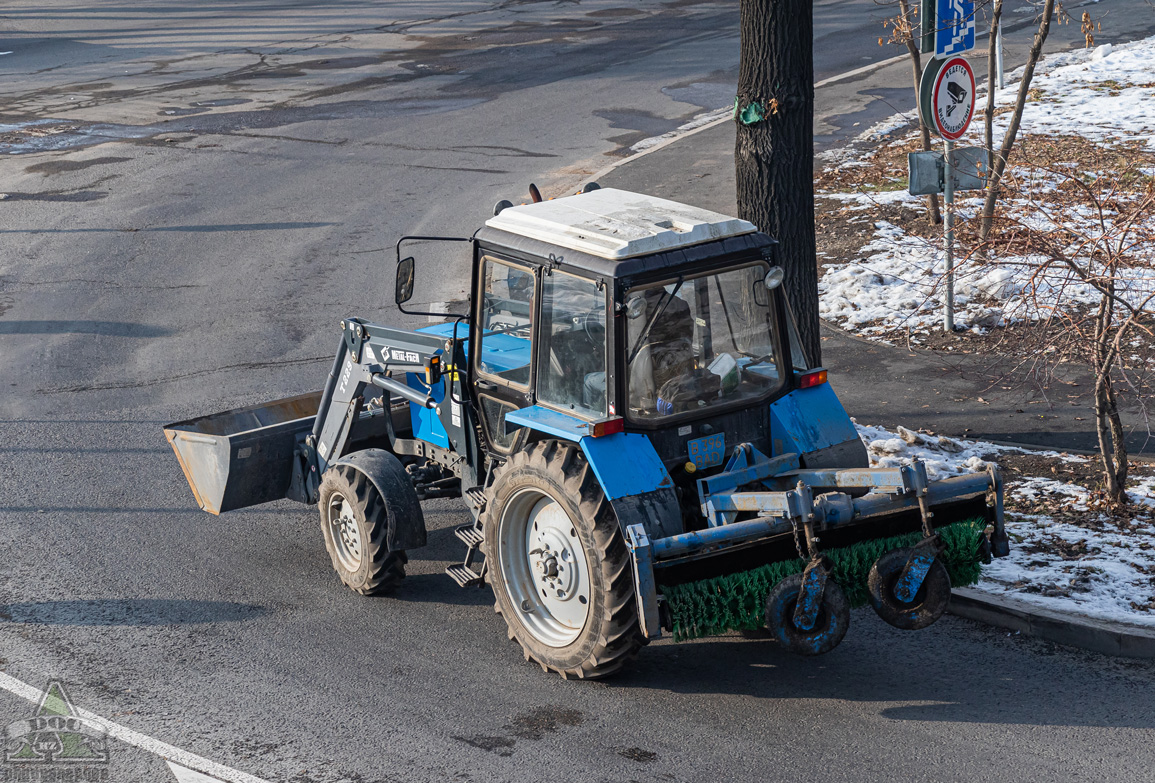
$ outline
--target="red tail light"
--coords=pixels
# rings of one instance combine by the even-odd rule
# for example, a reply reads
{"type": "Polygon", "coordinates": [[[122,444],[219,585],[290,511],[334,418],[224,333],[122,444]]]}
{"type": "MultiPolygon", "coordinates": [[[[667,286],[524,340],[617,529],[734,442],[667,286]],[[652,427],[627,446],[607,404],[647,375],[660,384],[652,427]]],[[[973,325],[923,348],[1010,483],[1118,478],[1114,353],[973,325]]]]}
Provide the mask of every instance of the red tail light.
{"type": "Polygon", "coordinates": [[[592,437],[599,437],[619,433],[624,431],[624,419],[621,417],[612,417],[593,422],[589,428],[589,435],[592,437]]]}
{"type": "Polygon", "coordinates": [[[807,372],[798,376],[798,388],[805,389],[821,385],[827,382],[827,371],[824,369],[815,369],[807,372]]]}

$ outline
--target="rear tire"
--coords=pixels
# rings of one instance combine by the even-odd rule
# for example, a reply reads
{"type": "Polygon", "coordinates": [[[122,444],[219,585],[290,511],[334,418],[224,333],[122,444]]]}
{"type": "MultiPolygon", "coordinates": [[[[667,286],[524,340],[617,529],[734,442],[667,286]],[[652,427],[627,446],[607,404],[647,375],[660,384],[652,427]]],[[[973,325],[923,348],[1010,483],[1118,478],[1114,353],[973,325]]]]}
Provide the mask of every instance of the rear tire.
{"type": "Polygon", "coordinates": [[[495,472],[482,518],[488,577],[495,595],[495,611],[506,620],[509,638],[522,646],[524,657],[565,678],[597,678],[619,671],[636,653],[643,642],[638,626],[631,561],[615,513],[581,451],[570,444],[543,440],[515,454],[495,472]]]}
{"type": "MultiPolygon", "coordinates": [[[[320,488],[319,506],[323,536],[335,570],[343,583],[355,592],[364,595],[381,595],[393,590],[402,582],[407,557],[405,551],[389,551],[387,544],[388,512],[386,501],[363,473],[350,465],[338,464],[326,470],[320,488]]],[[[415,493],[412,502],[417,503],[415,493]]]]}

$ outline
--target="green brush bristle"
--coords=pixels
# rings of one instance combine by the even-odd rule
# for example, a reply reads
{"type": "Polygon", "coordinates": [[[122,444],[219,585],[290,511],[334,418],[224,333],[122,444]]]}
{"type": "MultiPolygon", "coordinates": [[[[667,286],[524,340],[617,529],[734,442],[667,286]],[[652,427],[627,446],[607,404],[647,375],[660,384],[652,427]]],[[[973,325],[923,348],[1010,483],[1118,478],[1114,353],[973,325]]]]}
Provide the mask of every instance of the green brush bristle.
{"type": "MultiPolygon", "coordinates": [[[[807,563],[802,558],[768,564],[752,570],[678,585],[667,585],[660,588],[668,603],[675,640],[679,641],[738,630],[754,630],[762,627],[766,598],[770,590],[785,577],[802,571],[807,563]]],[[[886,552],[896,548],[913,546],[923,537],[920,531],[899,536],[865,541],[842,548],[824,551],[834,564],[833,579],[841,586],[853,607],[868,603],[867,578],[873,563],[886,552]]],[[[940,555],[955,587],[973,584],[979,577],[981,565],[978,559],[978,538],[986,523],[982,518],[955,523],[936,529],[946,550],[940,555]]]]}

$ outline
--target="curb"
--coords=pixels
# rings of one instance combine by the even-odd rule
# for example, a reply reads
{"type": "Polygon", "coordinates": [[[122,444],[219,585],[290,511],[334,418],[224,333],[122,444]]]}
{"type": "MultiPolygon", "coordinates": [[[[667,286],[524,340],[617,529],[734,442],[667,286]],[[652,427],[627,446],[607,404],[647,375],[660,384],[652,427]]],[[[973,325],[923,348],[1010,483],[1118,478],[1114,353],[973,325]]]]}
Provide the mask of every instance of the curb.
{"type": "Polygon", "coordinates": [[[1028,636],[1111,656],[1150,660],[1155,660],[1155,630],[1094,619],[1040,608],[1015,599],[993,596],[970,588],[958,588],[953,591],[948,611],[956,616],[1016,631],[1028,636]]]}
{"type": "MultiPolygon", "coordinates": [[[[721,107],[713,112],[707,111],[702,113],[706,115],[717,112],[727,112],[726,114],[703,124],[679,133],[675,130],[665,138],[657,137],[662,140],[646,148],[609,164],[593,174],[589,179],[596,182],[602,177],[622,166],[688,137],[710,129],[734,119],[726,107],[721,107]]],[[[855,69],[823,79],[813,84],[814,90],[825,86],[868,74],[909,58],[909,54],[901,54],[887,59],[865,65],[855,69]]]]}

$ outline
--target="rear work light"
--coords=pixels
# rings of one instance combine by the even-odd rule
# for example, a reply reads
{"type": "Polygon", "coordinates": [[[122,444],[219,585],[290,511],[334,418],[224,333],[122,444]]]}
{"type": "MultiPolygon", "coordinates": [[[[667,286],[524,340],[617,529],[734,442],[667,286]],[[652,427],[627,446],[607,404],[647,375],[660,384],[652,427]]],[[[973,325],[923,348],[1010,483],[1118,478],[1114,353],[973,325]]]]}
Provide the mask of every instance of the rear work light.
{"type": "Polygon", "coordinates": [[[589,435],[592,437],[599,437],[624,432],[624,419],[621,417],[611,417],[594,422],[589,425],[589,435]]]}
{"type": "Polygon", "coordinates": [[[798,388],[805,389],[821,385],[827,382],[827,371],[824,369],[814,369],[806,372],[798,376],[798,388]]]}

